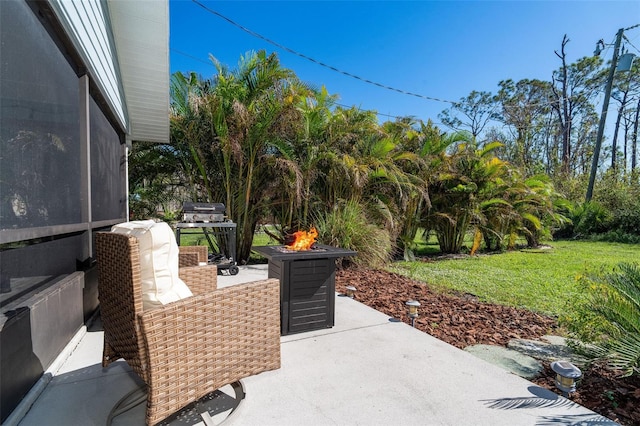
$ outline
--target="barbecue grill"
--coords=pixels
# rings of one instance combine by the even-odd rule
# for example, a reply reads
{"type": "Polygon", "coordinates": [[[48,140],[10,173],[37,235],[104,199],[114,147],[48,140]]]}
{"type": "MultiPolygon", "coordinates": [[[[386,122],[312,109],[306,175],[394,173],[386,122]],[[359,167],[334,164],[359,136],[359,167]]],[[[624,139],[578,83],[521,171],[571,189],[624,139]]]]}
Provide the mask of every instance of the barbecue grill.
{"type": "Polygon", "coordinates": [[[197,234],[204,235],[209,246],[209,256],[208,263],[217,265],[219,274],[226,269],[232,275],[236,275],[239,271],[236,261],[236,224],[229,219],[225,217],[226,209],[223,203],[205,203],[183,202],[183,209],[182,222],[176,224],[176,238],[179,245],[182,234],[197,234]]]}
{"type": "Polygon", "coordinates": [[[226,219],[224,215],[226,211],[224,204],[220,203],[201,203],[185,202],[183,205],[183,222],[189,223],[202,222],[222,222],[226,219]]]}

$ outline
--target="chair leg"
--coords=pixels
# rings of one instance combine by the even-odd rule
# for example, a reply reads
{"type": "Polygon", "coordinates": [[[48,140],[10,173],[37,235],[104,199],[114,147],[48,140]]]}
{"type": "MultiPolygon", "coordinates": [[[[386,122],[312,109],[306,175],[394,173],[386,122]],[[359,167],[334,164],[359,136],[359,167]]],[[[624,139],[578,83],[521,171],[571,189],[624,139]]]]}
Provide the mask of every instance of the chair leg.
{"type": "Polygon", "coordinates": [[[227,385],[232,387],[233,391],[233,395],[227,394],[227,390],[223,391],[226,386],[210,393],[206,395],[197,401],[188,405],[178,412],[161,422],[162,425],[170,426],[173,425],[187,425],[220,426],[227,422],[238,410],[242,402],[245,398],[245,392],[244,387],[241,381],[237,381],[227,385]]]}
{"type": "MultiPolygon", "coordinates": [[[[147,401],[147,388],[146,384],[142,384],[141,386],[131,391],[121,398],[114,406],[108,416],[106,425],[111,426],[114,418],[138,406],[147,401]]],[[[233,405],[225,418],[216,425],[218,426],[227,421],[239,408],[246,395],[242,381],[237,381],[230,384],[233,390],[235,396],[233,405]]],[[[161,423],[163,424],[168,421],[168,424],[172,424],[174,420],[178,420],[178,423],[185,424],[177,418],[182,413],[187,412],[207,397],[205,396],[200,401],[190,404],[161,423]]],[[[203,422],[205,426],[216,426],[210,413],[206,410],[203,412],[198,412],[197,415],[202,421],[196,420],[200,425],[203,422]]],[[[207,395],[212,395],[219,392],[223,394],[224,392],[217,390],[207,395]]],[[[224,412],[229,408],[222,407],[224,412]]]]}
{"type": "Polygon", "coordinates": [[[244,387],[241,381],[239,380],[231,384],[234,391],[236,404],[227,416],[224,421],[227,421],[231,416],[233,414],[237,411],[241,404],[244,399],[245,399],[246,395],[244,387]]]}

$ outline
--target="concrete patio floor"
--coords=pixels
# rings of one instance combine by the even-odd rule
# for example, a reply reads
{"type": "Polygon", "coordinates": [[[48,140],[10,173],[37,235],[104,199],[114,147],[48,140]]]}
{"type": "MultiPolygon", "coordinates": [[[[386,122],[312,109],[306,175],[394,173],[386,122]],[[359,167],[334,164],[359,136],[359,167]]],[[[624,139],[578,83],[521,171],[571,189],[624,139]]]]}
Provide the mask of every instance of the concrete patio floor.
{"type": "MultiPolygon", "coordinates": [[[[282,366],[279,370],[263,373],[243,380],[246,397],[238,409],[225,423],[233,425],[401,425],[593,425],[618,424],[585,408],[497,367],[351,299],[336,295],[335,328],[292,335],[282,337],[282,366]]],[[[70,354],[51,378],[21,419],[9,419],[20,425],[82,426],[105,425],[110,411],[120,398],[138,386],[139,382],[124,362],[120,360],[104,371],[101,366],[102,332],[89,330],[80,335],[70,354]]],[[[266,278],[266,264],[241,267],[238,276],[219,276],[219,287],[266,278]]],[[[114,425],[144,425],[144,403],[113,420],[114,425]]],[[[211,424],[221,422],[214,417],[211,424]]]]}

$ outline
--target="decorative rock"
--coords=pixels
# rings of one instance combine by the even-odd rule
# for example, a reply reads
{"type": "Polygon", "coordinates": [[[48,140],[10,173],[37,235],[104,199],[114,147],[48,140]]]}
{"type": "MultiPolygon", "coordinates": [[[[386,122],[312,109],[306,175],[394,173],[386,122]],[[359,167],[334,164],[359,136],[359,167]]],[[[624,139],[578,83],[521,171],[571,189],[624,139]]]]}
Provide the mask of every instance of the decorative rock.
{"type": "Polygon", "coordinates": [[[542,361],[551,362],[561,360],[567,360],[582,368],[588,364],[588,359],[578,354],[574,353],[568,345],[566,339],[560,336],[546,335],[541,337],[541,340],[513,339],[508,342],[507,347],[542,361]]]}
{"type": "Polygon", "coordinates": [[[540,338],[543,341],[545,341],[550,344],[560,346],[567,346],[567,339],[563,337],[554,335],[545,335],[540,338]]]}
{"type": "Polygon", "coordinates": [[[540,360],[551,362],[561,359],[568,359],[571,355],[571,350],[564,344],[552,344],[537,340],[519,339],[513,339],[508,342],[507,347],[540,360]]]}
{"type": "Polygon", "coordinates": [[[509,371],[517,375],[526,379],[532,379],[539,375],[543,368],[542,364],[534,358],[516,351],[499,346],[481,344],[466,347],[464,350],[486,361],[509,371]]]}

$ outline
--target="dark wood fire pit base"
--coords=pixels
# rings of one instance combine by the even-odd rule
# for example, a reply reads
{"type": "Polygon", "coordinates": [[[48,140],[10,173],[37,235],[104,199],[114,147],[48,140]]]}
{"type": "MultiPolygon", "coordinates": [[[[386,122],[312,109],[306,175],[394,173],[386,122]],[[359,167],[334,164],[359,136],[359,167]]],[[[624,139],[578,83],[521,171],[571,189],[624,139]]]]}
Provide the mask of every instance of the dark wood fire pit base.
{"type": "Polygon", "coordinates": [[[354,251],[323,245],[316,245],[314,249],[303,251],[288,250],[283,246],[264,246],[252,248],[269,260],[268,277],[280,279],[281,321],[281,334],[285,335],[333,327],[335,310],[335,258],[353,256],[358,254],[354,251]]]}

